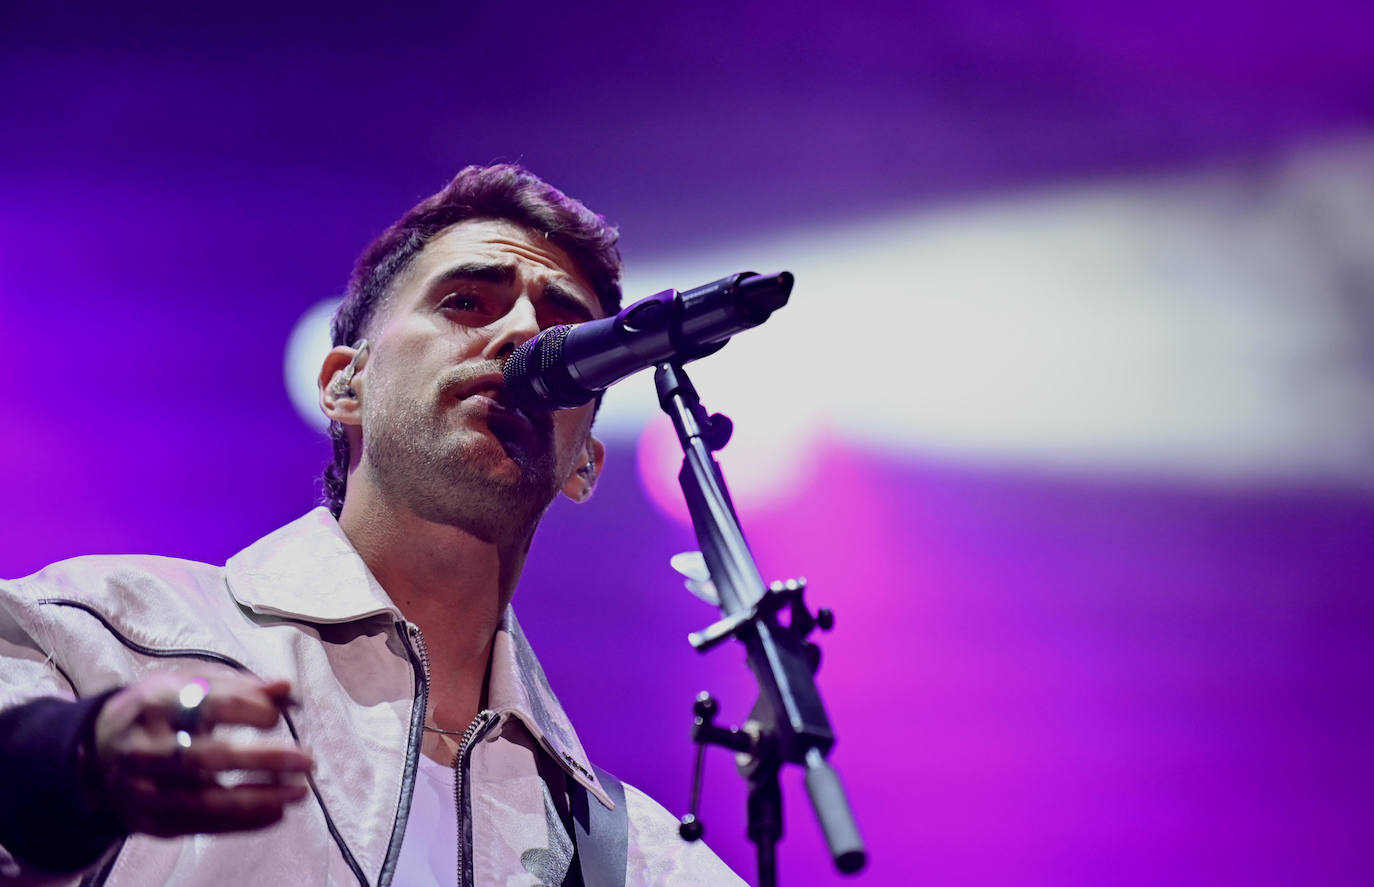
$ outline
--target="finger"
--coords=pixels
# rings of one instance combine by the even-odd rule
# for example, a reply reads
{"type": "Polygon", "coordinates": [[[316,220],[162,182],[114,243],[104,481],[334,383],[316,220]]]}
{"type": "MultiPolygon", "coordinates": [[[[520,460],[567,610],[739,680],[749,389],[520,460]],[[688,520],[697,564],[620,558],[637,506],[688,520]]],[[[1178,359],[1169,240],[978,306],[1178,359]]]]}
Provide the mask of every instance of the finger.
{"type": "Polygon", "coordinates": [[[174,798],[189,798],[207,785],[203,781],[193,783],[182,780],[173,780],[163,777],[156,780],[149,776],[124,774],[111,785],[111,808],[122,825],[130,832],[144,832],[165,836],[184,832],[173,830],[176,818],[184,812],[175,805],[174,798]]]}
{"type": "Polygon", "coordinates": [[[283,708],[293,702],[290,697],[291,683],[284,679],[265,681],[249,676],[229,673],[217,675],[209,680],[207,694],[201,705],[202,719],[207,727],[217,723],[241,724],[266,729],[275,725],[280,719],[283,708]]]}
{"type": "Polygon", "coordinates": [[[207,728],[214,723],[234,723],[266,728],[273,726],[279,718],[282,698],[289,697],[290,682],[282,681],[265,682],[253,677],[231,673],[222,673],[207,677],[181,672],[163,672],[149,676],[128,690],[136,691],[133,703],[137,710],[126,720],[138,723],[146,728],[155,728],[176,722],[182,709],[182,692],[191,684],[202,683],[205,688],[204,698],[195,706],[199,721],[207,728]]]}
{"type": "Polygon", "coordinates": [[[246,785],[229,788],[219,787],[208,789],[199,796],[199,803],[186,811],[186,820],[199,832],[217,832],[257,828],[276,822],[283,814],[285,805],[301,801],[308,794],[308,787],[302,784],[285,785],[246,785]]]}
{"type": "Polygon", "coordinates": [[[212,688],[202,705],[204,721],[208,724],[240,724],[265,729],[273,727],[280,719],[281,709],[277,702],[257,688],[237,690],[226,692],[212,688]]]}
{"type": "Polygon", "coordinates": [[[267,695],[275,701],[279,703],[284,702],[295,703],[291,696],[291,684],[289,680],[283,679],[275,679],[277,680],[267,681],[262,684],[260,689],[267,695]]]}
{"type": "Polygon", "coordinates": [[[195,770],[210,771],[248,770],[279,774],[308,773],[313,766],[313,759],[307,751],[296,746],[277,745],[265,746],[244,746],[216,740],[197,740],[181,756],[185,766],[195,770]]]}
{"type": "Polygon", "coordinates": [[[244,745],[208,737],[197,737],[187,748],[168,742],[143,744],[122,754],[118,762],[118,770],[131,776],[144,776],[156,778],[182,777],[199,778],[200,774],[234,770],[250,770],[282,775],[310,772],[314,762],[309,752],[295,745],[244,745]]]}
{"type": "Polygon", "coordinates": [[[272,824],[282,817],[286,805],[299,802],[308,795],[308,787],[303,784],[282,785],[249,785],[229,787],[212,786],[197,790],[178,789],[145,794],[132,799],[137,809],[133,818],[139,830],[163,836],[256,829],[272,824]]]}

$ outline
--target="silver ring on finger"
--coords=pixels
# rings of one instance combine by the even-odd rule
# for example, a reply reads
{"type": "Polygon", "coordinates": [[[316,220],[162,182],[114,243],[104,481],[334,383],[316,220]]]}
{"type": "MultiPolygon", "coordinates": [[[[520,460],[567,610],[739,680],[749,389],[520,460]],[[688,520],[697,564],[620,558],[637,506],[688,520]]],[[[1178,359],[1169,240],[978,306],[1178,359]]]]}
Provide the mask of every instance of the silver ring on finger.
{"type": "Polygon", "coordinates": [[[185,766],[185,755],[191,749],[193,740],[193,734],[186,730],[178,729],[175,734],[175,743],[172,756],[174,764],[180,767],[185,766]]]}
{"type": "Polygon", "coordinates": [[[177,704],[171,713],[171,725],[177,732],[178,750],[189,748],[189,737],[204,732],[207,726],[203,704],[208,694],[208,681],[204,678],[194,678],[182,687],[177,696],[177,704]]]}

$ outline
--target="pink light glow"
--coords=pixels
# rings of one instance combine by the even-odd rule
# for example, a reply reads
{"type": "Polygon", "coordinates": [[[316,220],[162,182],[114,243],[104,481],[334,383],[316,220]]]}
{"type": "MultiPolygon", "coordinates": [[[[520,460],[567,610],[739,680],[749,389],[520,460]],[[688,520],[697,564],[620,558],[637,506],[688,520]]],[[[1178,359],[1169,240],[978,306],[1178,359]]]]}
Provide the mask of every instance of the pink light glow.
{"type": "MultiPolygon", "coordinates": [[[[814,475],[818,458],[818,449],[814,434],[806,431],[788,435],[784,444],[766,432],[750,434],[747,430],[736,433],[726,448],[716,454],[737,509],[741,512],[782,507],[797,500],[806,485],[805,479],[814,475]]],[[[677,479],[682,460],[682,452],[671,424],[666,417],[657,417],[645,427],[638,441],[636,459],[640,484],[649,499],[660,512],[686,525],[690,525],[690,519],[677,479]]]]}

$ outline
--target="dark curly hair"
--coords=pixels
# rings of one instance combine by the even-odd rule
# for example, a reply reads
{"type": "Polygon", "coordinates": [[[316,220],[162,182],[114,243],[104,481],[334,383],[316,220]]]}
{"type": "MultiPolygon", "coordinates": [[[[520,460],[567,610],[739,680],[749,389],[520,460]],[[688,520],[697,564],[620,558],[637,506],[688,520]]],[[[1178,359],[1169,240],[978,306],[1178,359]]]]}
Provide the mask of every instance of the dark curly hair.
{"type": "MultiPolygon", "coordinates": [[[[442,190],[420,202],[378,237],[358,259],[343,299],[331,322],[332,345],[356,345],[398,277],[431,239],[452,225],[470,219],[503,219],[542,234],[567,252],[592,286],[606,315],[618,312],[622,297],[619,280],[621,267],[617,230],[600,216],[517,164],[464,167],[442,190]]],[[[341,511],[346,491],[350,447],[342,425],[331,421],[332,461],[325,467],[323,501],[337,518],[341,511]]]]}

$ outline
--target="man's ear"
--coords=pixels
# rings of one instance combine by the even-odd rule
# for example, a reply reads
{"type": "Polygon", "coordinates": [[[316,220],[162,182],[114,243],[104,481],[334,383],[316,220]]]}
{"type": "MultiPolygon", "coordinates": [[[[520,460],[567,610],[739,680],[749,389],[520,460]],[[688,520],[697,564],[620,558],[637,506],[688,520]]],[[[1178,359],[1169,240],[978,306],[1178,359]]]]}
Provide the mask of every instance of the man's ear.
{"type": "Polygon", "coordinates": [[[605,456],[605,446],[600,440],[588,433],[586,444],[582,453],[582,460],[565,482],[563,489],[564,495],[576,502],[586,501],[592,495],[604,464],[605,456]]]}
{"type": "Polygon", "coordinates": [[[361,425],[361,403],[362,377],[359,370],[363,356],[359,349],[345,346],[336,346],[326,355],[317,380],[320,408],[327,418],[345,425],[361,425]]]}

